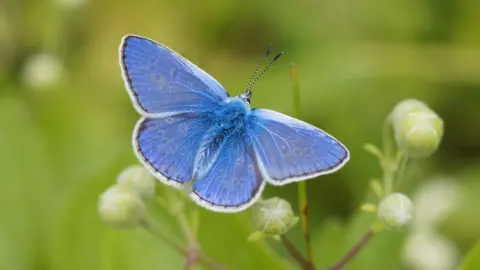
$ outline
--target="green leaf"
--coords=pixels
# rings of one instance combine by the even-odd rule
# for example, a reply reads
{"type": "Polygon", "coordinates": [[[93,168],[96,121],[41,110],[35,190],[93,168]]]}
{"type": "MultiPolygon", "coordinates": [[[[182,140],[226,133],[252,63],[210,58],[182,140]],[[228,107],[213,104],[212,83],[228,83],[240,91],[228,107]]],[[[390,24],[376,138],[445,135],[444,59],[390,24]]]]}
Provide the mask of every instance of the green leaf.
{"type": "Polygon", "coordinates": [[[0,208],[0,269],[33,269],[36,256],[45,256],[49,251],[45,232],[51,212],[48,206],[51,196],[51,176],[48,167],[48,160],[42,136],[37,128],[32,114],[27,105],[20,100],[3,97],[0,101],[0,194],[1,201],[0,208]]]}

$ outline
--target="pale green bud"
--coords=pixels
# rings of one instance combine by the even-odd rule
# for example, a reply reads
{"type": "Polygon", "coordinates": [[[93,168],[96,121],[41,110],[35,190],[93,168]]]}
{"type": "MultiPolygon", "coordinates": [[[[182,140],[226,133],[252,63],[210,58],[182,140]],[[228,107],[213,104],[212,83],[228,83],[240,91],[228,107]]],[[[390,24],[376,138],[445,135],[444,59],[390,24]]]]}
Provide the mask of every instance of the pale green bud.
{"type": "Polygon", "coordinates": [[[418,112],[422,112],[426,110],[429,110],[428,106],[423,102],[415,99],[407,99],[398,103],[395,107],[391,114],[392,122],[395,123],[400,121],[406,116],[410,113],[418,112]]]}
{"type": "Polygon", "coordinates": [[[247,239],[247,241],[252,242],[262,240],[265,238],[265,233],[261,231],[256,231],[251,234],[250,235],[247,239]]]}
{"type": "Polygon", "coordinates": [[[156,182],[154,177],[150,173],[147,169],[140,165],[132,165],[124,170],[123,172],[118,175],[117,180],[117,184],[121,186],[127,187],[136,192],[144,199],[148,199],[153,197],[155,193],[155,184],[156,182]]]}
{"type": "Polygon", "coordinates": [[[401,102],[396,106],[391,115],[391,118],[395,134],[395,138],[400,149],[408,156],[414,158],[419,158],[428,157],[436,151],[440,143],[443,136],[443,121],[437,114],[427,107],[424,103],[417,100],[410,99],[401,102]]]}
{"type": "Polygon", "coordinates": [[[265,200],[261,200],[254,204],[253,209],[253,216],[255,223],[256,228],[260,231],[266,234],[273,235],[283,235],[290,229],[298,223],[299,218],[295,216],[292,209],[290,204],[286,200],[276,197],[265,200]]]}
{"type": "Polygon", "coordinates": [[[387,227],[396,228],[400,228],[405,226],[409,224],[413,217],[414,211],[414,206],[411,200],[406,196],[400,193],[393,193],[384,198],[380,203],[378,209],[378,219],[382,221],[387,227]]]}
{"type": "Polygon", "coordinates": [[[366,203],[362,205],[361,208],[362,211],[370,213],[376,213],[377,211],[377,206],[373,204],[370,203],[366,203]]]}
{"type": "Polygon", "coordinates": [[[100,218],[106,223],[111,226],[118,229],[126,229],[133,228],[139,225],[146,215],[146,208],[138,194],[125,186],[114,185],[108,189],[100,196],[99,201],[98,210],[100,218]]]}

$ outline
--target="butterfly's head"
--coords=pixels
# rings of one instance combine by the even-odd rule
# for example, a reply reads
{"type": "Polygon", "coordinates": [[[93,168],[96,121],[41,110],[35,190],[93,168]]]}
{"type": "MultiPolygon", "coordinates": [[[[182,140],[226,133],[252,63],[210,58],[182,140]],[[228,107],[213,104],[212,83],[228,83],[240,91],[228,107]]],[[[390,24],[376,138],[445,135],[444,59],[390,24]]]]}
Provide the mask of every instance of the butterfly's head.
{"type": "Polygon", "coordinates": [[[265,54],[260,61],[250,79],[244,91],[238,97],[244,100],[245,102],[250,103],[251,95],[252,97],[252,89],[253,85],[255,85],[258,80],[278,59],[282,54],[283,56],[283,52],[278,53],[272,60],[258,76],[256,76],[260,68],[265,60],[270,54],[273,47],[273,45],[270,45],[267,50],[265,54]]]}
{"type": "Polygon", "coordinates": [[[240,94],[239,95],[238,97],[247,103],[250,104],[250,101],[252,93],[251,89],[246,89],[245,91],[240,94]]]}
{"type": "Polygon", "coordinates": [[[250,99],[246,100],[246,97],[242,97],[243,93],[240,95],[226,99],[223,104],[225,105],[224,107],[226,111],[236,114],[246,114],[251,110],[250,105],[249,100],[250,99]]]}

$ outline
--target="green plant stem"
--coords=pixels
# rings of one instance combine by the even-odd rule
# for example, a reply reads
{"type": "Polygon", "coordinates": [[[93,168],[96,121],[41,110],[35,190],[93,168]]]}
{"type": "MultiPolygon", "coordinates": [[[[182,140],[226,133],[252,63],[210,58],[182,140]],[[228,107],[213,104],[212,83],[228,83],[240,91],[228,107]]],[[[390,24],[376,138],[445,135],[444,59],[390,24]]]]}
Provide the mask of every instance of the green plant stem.
{"type": "MultiPolygon", "coordinates": [[[[389,195],[393,190],[393,172],[389,169],[385,168],[384,171],[384,178],[385,192],[385,196],[389,195]]],[[[388,163],[387,167],[388,166],[392,165],[388,162],[388,163]]]]}
{"type": "Polygon", "coordinates": [[[311,262],[313,259],[311,244],[310,235],[308,220],[308,204],[306,186],[306,182],[304,181],[300,181],[302,182],[298,182],[298,192],[299,204],[300,212],[302,223],[302,230],[303,230],[306,247],[307,253],[307,257],[311,262]]]}
{"type": "Polygon", "coordinates": [[[355,257],[358,253],[365,245],[375,234],[374,228],[370,228],[354,246],[341,258],[339,262],[329,269],[332,270],[341,270],[351,259],[355,257]]]}
{"type": "MultiPolygon", "coordinates": [[[[312,263],[313,259],[310,236],[308,221],[308,204],[306,182],[301,180],[298,184],[298,193],[299,207],[301,218],[302,224],[302,228],[304,235],[305,242],[308,260],[312,263]]],[[[301,118],[300,92],[300,90],[298,75],[295,67],[293,63],[290,70],[290,77],[292,85],[292,94],[294,114],[296,118],[301,118]]]]}
{"type": "Polygon", "coordinates": [[[193,229],[190,225],[188,221],[187,217],[184,211],[179,211],[181,212],[177,213],[177,219],[183,234],[190,245],[194,243],[196,243],[196,236],[193,229]]]}
{"type": "Polygon", "coordinates": [[[397,172],[396,181],[396,185],[395,185],[397,190],[402,190],[402,184],[405,182],[403,178],[404,178],[407,170],[409,161],[408,156],[401,154],[400,161],[398,161],[399,165],[397,172]]]}
{"type": "MultiPolygon", "coordinates": [[[[142,221],[141,225],[145,230],[153,236],[169,246],[181,255],[188,258],[190,254],[189,250],[181,246],[180,244],[176,243],[160,231],[152,227],[147,221],[142,221]]],[[[199,252],[197,258],[195,262],[207,268],[214,270],[227,270],[227,268],[213,261],[200,253],[199,252]]],[[[189,265],[190,268],[185,269],[189,269],[194,265],[189,265]]]]}
{"type": "Polygon", "coordinates": [[[300,98],[300,88],[298,76],[298,75],[295,67],[293,63],[290,70],[290,77],[292,85],[292,91],[293,107],[296,117],[300,117],[301,113],[300,98]]]}
{"type": "Polygon", "coordinates": [[[312,262],[304,258],[300,252],[298,250],[290,241],[285,235],[281,235],[281,242],[287,251],[291,256],[300,266],[302,270],[316,270],[315,266],[312,263],[312,262]]]}
{"type": "Polygon", "coordinates": [[[183,255],[187,254],[187,250],[179,244],[174,241],[165,235],[160,231],[152,227],[148,221],[144,220],[141,222],[141,226],[148,232],[152,235],[154,236],[162,242],[166,244],[179,253],[183,255]]]}

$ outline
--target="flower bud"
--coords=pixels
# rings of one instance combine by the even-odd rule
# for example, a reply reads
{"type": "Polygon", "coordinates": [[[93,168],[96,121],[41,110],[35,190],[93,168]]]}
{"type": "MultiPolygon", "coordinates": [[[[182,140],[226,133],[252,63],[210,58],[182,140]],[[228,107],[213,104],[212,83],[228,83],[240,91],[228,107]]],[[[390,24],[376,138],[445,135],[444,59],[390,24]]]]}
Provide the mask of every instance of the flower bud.
{"type": "Polygon", "coordinates": [[[290,204],[286,200],[276,197],[270,199],[258,201],[253,207],[253,215],[255,223],[256,228],[260,231],[266,234],[273,235],[283,235],[290,229],[298,223],[299,218],[295,216],[292,209],[290,204]]]}
{"type": "Polygon", "coordinates": [[[147,169],[140,165],[132,165],[124,170],[117,178],[117,184],[124,187],[129,188],[134,191],[138,193],[139,196],[145,199],[153,198],[155,191],[155,178],[151,175],[147,169]]]}
{"type": "Polygon", "coordinates": [[[415,99],[407,99],[398,103],[395,107],[391,114],[392,122],[394,123],[399,122],[406,116],[410,113],[421,112],[426,111],[424,110],[429,110],[428,106],[423,102],[415,99]]]}
{"type": "Polygon", "coordinates": [[[265,235],[265,233],[260,231],[256,231],[251,234],[250,235],[247,239],[248,242],[252,242],[257,241],[264,239],[265,235]]]}
{"type": "Polygon", "coordinates": [[[100,217],[104,222],[113,227],[119,229],[127,229],[137,227],[146,215],[146,208],[138,194],[124,186],[114,185],[108,189],[100,196],[99,201],[98,210],[100,217]]]}
{"type": "Polygon", "coordinates": [[[443,120],[422,102],[414,99],[409,99],[399,103],[392,112],[391,117],[397,143],[400,149],[408,156],[414,158],[419,158],[428,157],[436,151],[440,143],[443,136],[443,120]]]}
{"type": "Polygon", "coordinates": [[[378,219],[382,221],[386,226],[393,228],[400,228],[410,223],[412,219],[414,211],[414,206],[411,200],[406,196],[400,193],[393,193],[384,198],[380,203],[378,209],[378,219]]]}
{"type": "Polygon", "coordinates": [[[361,208],[362,211],[370,213],[376,213],[377,211],[377,206],[373,204],[370,203],[366,203],[362,205],[361,208]]]}

